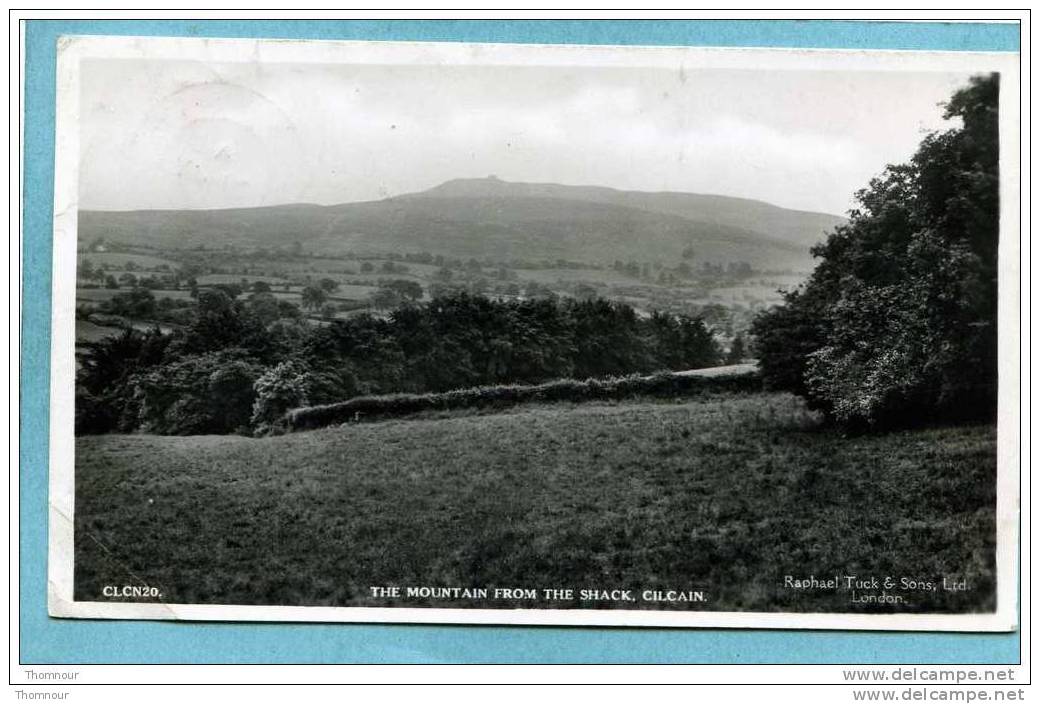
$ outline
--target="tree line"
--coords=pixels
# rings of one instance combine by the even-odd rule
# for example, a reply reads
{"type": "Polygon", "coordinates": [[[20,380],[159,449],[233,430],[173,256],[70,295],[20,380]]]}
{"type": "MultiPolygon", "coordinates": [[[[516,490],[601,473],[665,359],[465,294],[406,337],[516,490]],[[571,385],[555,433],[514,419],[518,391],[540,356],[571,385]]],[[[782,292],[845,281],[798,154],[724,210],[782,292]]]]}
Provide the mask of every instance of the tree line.
{"type": "Polygon", "coordinates": [[[120,334],[85,346],[77,377],[76,428],[78,433],[141,431],[162,434],[263,433],[290,408],[343,401],[359,395],[433,392],[500,384],[534,384],[562,378],[585,379],[713,366],[723,361],[713,333],[701,319],[663,313],[642,317],[626,304],[599,299],[583,300],[549,298],[499,301],[463,292],[425,302],[406,302],[385,317],[361,314],[320,326],[301,319],[265,317],[257,293],[241,298],[221,288],[200,290],[190,321],[173,332],[125,330],[120,334]]]}

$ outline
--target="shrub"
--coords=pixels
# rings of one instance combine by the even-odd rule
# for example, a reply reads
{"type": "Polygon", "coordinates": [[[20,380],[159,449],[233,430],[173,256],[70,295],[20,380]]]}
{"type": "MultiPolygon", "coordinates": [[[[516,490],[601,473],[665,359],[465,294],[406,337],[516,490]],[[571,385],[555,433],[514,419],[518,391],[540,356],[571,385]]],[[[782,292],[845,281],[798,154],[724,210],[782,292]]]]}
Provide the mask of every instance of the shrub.
{"type": "Polygon", "coordinates": [[[270,431],[274,423],[284,415],[287,410],[309,404],[307,371],[296,361],[287,361],[270,368],[257,378],[253,387],[255,397],[252,408],[251,423],[255,433],[264,434],[270,431]]]}
{"type": "Polygon", "coordinates": [[[169,339],[155,329],[142,333],[127,327],[120,333],[96,342],[85,343],[76,380],[75,427],[77,433],[100,433],[135,429],[137,412],[130,382],[134,375],[160,362],[169,339]]]}
{"type": "Polygon", "coordinates": [[[289,360],[266,370],[255,382],[253,387],[255,398],[253,402],[251,421],[254,435],[264,435],[276,430],[282,417],[291,409],[351,396],[356,393],[357,385],[356,378],[347,366],[328,370],[310,369],[297,360],[289,360]]]}
{"type": "Polygon", "coordinates": [[[962,246],[946,246],[933,235],[921,233],[909,247],[906,280],[886,286],[870,286],[855,278],[845,282],[841,298],[832,305],[830,316],[831,336],[830,342],[809,355],[805,378],[811,394],[842,424],[878,427],[906,425],[918,418],[948,419],[987,413],[996,392],[995,383],[987,383],[987,375],[995,372],[995,363],[987,363],[986,340],[989,326],[977,323],[970,307],[977,259],[962,246]]]}
{"type": "Polygon", "coordinates": [[[222,434],[248,431],[254,396],[253,386],[261,371],[260,365],[241,357],[234,350],[187,356],[134,375],[130,381],[138,408],[138,427],[145,432],[176,435],[199,434],[222,434]]]}

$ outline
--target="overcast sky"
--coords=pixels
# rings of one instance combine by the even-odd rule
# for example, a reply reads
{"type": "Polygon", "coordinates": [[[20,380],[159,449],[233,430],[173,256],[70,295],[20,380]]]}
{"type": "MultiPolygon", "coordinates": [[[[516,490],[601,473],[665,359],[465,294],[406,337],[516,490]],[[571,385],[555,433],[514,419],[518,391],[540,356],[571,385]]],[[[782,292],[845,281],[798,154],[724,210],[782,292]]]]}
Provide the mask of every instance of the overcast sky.
{"type": "Polygon", "coordinates": [[[887,164],[908,158],[925,131],[943,126],[940,105],[968,76],[942,73],[882,73],[523,67],[322,66],[121,60],[84,61],[82,77],[80,207],[110,209],[241,207],[296,202],[329,204],[376,199],[425,189],[450,179],[496,175],[504,180],[599,185],[638,190],[672,190],[756,198],[787,207],[842,214],[849,208],[851,194],[887,164]]]}

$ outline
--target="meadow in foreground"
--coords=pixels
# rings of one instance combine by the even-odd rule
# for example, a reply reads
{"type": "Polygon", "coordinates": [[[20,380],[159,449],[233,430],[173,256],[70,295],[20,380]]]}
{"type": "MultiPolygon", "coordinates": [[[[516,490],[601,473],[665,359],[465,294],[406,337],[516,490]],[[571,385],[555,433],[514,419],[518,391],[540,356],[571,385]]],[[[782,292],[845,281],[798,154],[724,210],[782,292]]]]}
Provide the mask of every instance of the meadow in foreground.
{"type": "MultiPolygon", "coordinates": [[[[759,393],[670,402],[525,406],[497,414],[451,413],[418,419],[356,424],[262,439],[227,436],[168,437],[114,434],[76,439],[75,599],[100,601],[103,584],[145,583],[161,588],[164,601],[175,603],[486,607],[527,605],[512,602],[396,601],[369,597],[370,585],[540,588],[706,589],[710,600],[692,608],[748,611],[985,611],[994,609],[995,427],[972,425],[850,437],[826,428],[792,395],[759,393]],[[846,592],[809,592],[784,588],[785,575],[828,576],[836,573],[938,579],[950,574],[966,581],[968,590],[915,596],[905,605],[852,604],[846,592]]],[[[553,607],[617,607],[618,603],[555,603],[553,607]]],[[[624,608],[668,608],[639,602],[624,608]]]]}

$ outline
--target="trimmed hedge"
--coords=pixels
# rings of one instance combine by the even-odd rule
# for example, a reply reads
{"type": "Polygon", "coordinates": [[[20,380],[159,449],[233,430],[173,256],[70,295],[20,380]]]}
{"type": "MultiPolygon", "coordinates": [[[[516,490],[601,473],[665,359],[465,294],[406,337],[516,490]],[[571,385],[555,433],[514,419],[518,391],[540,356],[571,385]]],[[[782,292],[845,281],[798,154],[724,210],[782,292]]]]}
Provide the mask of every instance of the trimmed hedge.
{"type": "Polygon", "coordinates": [[[761,379],[757,372],[715,376],[702,376],[661,373],[648,376],[636,375],[616,378],[579,380],[565,379],[538,385],[506,385],[469,388],[430,394],[403,394],[357,397],[338,403],[293,409],[285,414],[274,430],[291,432],[314,429],[349,422],[360,422],[405,416],[428,411],[443,411],[470,408],[505,407],[528,402],[574,402],[616,400],[637,397],[682,397],[714,392],[727,393],[761,391],[761,379]]]}

